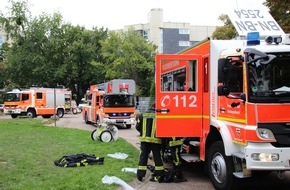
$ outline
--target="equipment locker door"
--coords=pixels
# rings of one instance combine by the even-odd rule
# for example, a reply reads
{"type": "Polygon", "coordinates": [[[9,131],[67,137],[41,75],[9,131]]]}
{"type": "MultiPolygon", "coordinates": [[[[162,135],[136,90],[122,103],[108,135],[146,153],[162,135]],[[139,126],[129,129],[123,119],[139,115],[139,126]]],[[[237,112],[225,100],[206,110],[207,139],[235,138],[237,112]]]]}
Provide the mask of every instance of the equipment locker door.
{"type": "Polygon", "coordinates": [[[156,89],[155,88],[156,96],[156,126],[157,136],[162,137],[197,137],[201,136],[203,115],[202,117],[202,83],[204,70],[201,63],[201,56],[189,54],[183,55],[166,55],[157,55],[156,60],[156,71],[155,75],[156,89]]]}

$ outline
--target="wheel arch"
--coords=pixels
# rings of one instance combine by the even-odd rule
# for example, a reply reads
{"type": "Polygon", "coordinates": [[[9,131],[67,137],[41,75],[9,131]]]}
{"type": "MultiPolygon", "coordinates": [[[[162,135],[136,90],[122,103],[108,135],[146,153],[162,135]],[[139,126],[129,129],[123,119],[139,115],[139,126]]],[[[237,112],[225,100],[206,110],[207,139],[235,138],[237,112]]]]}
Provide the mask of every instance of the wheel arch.
{"type": "Polygon", "coordinates": [[[27,113],[27,112],[32,111],[34,113],[34,117],[37,117],[38,114],[37,109],[36,109],[33,107],[28,107],[26,110],[26,115],[27,113]]]}
{"type": "Polygon", "coordinates": [[[238,145],[233,143],[231,134],[227,125],[226,124],[226,123],[220,121],[215,124],[217,125],[211,125],[210,128],[210,132],[207,137],[206,142],[206,150],[208,150],[208,149],[212,144],[213,143],[217,141],[222,141],[224,146],[225,154],[227,156],[232,156],[232,153],[237,151],[236,150],[238,149],[238,145]]]}

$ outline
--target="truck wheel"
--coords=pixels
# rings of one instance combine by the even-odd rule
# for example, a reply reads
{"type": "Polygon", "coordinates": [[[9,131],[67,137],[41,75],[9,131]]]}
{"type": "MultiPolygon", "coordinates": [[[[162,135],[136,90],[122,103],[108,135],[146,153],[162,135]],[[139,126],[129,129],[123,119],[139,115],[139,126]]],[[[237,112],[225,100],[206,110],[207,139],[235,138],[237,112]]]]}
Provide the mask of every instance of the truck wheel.
{"type": "Polygon", "coordinates": [[[18,115],[17,114],[13,114],[10,116],[14,119],[18,117],[18,115]]]}
{"type": "Polygon", "coordinates": [[[225,156],[224,147],[222,142],[218,141],[219,142],[214,142],[211,146],[209,150],[208,158],[207,162],[209,173],[210,178],[213,185],[217,190],[226,190],[235,189],[234,186],[236,185],[237,181],[233,174],[233,162],[231,158],[232,157],[229,157],[225,156]]]}
{"type": "Polygon", "coordinates": [[[112,139],[112,134],[107,130],[103,131],[100,135],[100,139],[102,142],[106,142],[106,143],[111,141],[112,139]]]}
{"type": "Polygon", "coordinates": [[[60,119],[61,118],[64,116],[64,110],[62,109],[58,109],[57,111],[57,115],[60,119]]]}
{"type": "Polygon", "coordinates": [[[36,117],[36,114],[34,110],[30,109],[29,109],[26,114],[26,115],[28,118],[32,118],[36,117]]]}
{"type": "Polygon", "coordinates": [[[73,108],[72,111],[73,114],[77,114],[77,109],[75,108],[73,108]]]}

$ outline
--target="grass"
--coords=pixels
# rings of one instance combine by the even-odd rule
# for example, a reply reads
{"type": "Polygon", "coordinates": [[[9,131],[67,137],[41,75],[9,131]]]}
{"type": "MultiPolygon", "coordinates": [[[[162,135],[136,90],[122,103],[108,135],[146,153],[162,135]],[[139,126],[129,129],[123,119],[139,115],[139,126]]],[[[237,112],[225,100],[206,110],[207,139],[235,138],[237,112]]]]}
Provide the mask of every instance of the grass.
{"type": "Polygon", "coordinates": [[[116,184],[103,184],[101,180],[105,175],[118,177],[128,183],[135,178],[135,174],[130,172],[122,172],[121,168],[128,167],[136,168],[138,163],[138,156],[139,152],[130,144],[121,138],[114,142],[106,143],[91,140],[91,132],[77,129],[57,128],[43,125],[41,119],[0,119],[0,189],[3,190],[37,190],[60,190],[64,189],[77,190],[85,190],[94,189],[107,190],[116,189],[120,186],[116,184]],[[91,165],[83,167],[65,168],[54,165],[54,161],[65,155],[79,154],[80,153],[93,154],[98,157],[105,157],[104,165],[91,165]],[[106,154],[111,154],[118,152],[129,154],[128,158],[122,160],[109,157],[106,154]]]}

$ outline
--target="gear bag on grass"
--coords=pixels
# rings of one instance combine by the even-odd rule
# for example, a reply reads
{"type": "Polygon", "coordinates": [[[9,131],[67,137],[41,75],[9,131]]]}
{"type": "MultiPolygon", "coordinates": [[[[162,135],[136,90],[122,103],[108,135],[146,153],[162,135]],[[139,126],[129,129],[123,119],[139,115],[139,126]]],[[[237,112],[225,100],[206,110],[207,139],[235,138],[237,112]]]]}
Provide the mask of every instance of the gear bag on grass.
{"type": "Polygon", "coordinates": [[[60,159],[54,161],[54,163],[56,166],[65,167],[75,167],[91,165],[100,165],[104,163],[104,157],[97,157],[93,154],[87,155],[89,154],[81,153],[83,154],[78,154],[66,156],[64,156],[60,159]]]}

